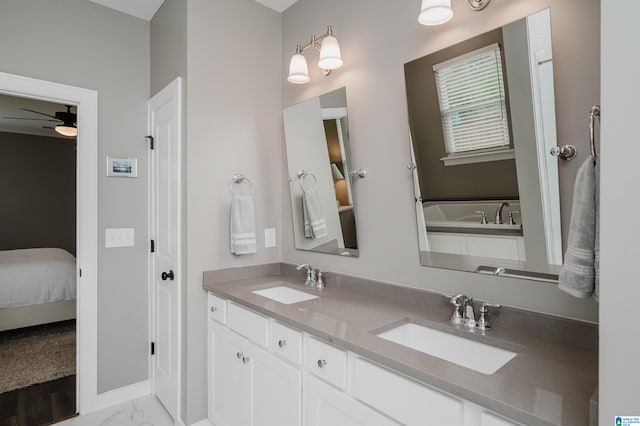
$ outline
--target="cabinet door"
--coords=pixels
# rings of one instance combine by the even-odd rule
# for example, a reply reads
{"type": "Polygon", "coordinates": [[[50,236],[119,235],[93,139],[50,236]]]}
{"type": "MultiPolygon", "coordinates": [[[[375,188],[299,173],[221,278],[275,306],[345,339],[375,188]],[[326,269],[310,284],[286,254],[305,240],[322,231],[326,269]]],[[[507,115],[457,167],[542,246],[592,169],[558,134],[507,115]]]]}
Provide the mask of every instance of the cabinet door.
{"type": "Polygon", "coordinates": [[[352,398],[346,394],[309,374],[306,374],[305,397],[306,416],[304,425],[309,426],[397,426],[400,425],[352,398]]]}
{"type": "Polygon", "coordinates": [[[517,424],[507,420],[494,415],[485,411],[480,414],[480,426],[517,426],[517,424]]]}
{"type": "Polygon", "coordinates": [[[252,373],[252,381],[251,398],[253,426],[297,426],[301,424],[302,387],[301,372],[288,364],[254,345],[250,345],[250,362],[252,373]]]}
{"type": "Polygon", "coordinates": [[[251,370],[245,350],[247,341],[238,335],[212,321],[209,321],[210,344],[209,367],[210,376],[209,407],[210,418],[216,425],[223,426],[250,425],[251,418],[250,403],[251,370]]]}

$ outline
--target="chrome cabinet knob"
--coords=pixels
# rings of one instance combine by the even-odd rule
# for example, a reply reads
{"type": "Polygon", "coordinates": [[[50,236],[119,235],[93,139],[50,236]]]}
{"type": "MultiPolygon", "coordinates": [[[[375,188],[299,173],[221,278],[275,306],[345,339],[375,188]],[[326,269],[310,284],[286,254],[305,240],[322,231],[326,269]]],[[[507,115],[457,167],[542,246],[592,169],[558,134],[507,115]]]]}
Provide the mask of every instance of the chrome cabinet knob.
{"type": "Polygon", "coordinates": [[[281,348],[285,347],[287,343],[286,344],[286,340],[282,339],[278,341],[278,346],[281,348]]]}
{"type": "Polygon", "coordinates": [[[327,363],[327,361],[323,359],[322,360],[318,360],[317,363],[317,364],[319,368],[323,368],[327,363]]]}
{"type": "Polygon", "coordinates": [[[240,359],[242,358],[244,354],[241,352],[237,352],[236,355],[237,358],[240,359]]]}
{"type": "Polygon", "coordinates": [[[218,308],[215,306],[211,306],[210,310],[213,314],[214,313],[216,312],[218,308]]]}
{"type": "Polygon", "coordinates": [[[245,356],[246,357],[242,357],[242,361],[245,365],[246,364],[250,361],[250,358],[245,356]]]}

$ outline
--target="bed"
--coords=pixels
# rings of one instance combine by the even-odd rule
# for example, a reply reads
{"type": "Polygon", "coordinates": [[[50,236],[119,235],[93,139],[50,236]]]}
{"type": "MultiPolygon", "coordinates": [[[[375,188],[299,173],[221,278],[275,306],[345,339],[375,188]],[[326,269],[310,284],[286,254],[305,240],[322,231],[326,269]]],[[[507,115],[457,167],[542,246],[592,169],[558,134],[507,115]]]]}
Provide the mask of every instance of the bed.
{"type": "Polygon", "coordinates": [[[0,331],[8,330],[41,324],[72,319],[76,317],[76,265],[75,257],[65,250],[57,248],[37,248],[0,251],[0,331]]]}

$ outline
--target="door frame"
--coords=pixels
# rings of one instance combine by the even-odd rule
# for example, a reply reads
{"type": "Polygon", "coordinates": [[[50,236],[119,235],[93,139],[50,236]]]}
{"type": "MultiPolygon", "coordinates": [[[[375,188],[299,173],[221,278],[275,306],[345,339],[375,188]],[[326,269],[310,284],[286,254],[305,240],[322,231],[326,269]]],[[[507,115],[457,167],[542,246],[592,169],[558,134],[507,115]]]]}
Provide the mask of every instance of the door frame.
{"type": "MultiPolygon", "coordinates": [[[[177,288],[177,310],[176,314],[177,328],[176,342],[177,366],[177,386],[176,393],[177,399],[176,406],[177,418],[173,419],[178,424],[183,424],[181,419],[182,411],[182,311],[183,289],[183,261],[182,257],[183,219],[182,203],[183,191],[182,185],[183,137],[182,128],[183,86],[181,77],[176,77],[174,80],[154,95],[147,101],[148,117],[148,135],[153,137],[151,114],[151,100],[159,100],[163,104],[173,99],[176,99],[177,119],[176,127],[177,141],[177,166],[176,175],[179,181],[177,187],[176,202],[178,203],[176,220],[177,224],[177,247],[175,268],[176,272],[174,284],[177,288]]],[[[153,254],[150,249],[148,254],[149,330],[150,344],[156,340],[156,293],[154,283],[154,269],[153,254]]],[[[153,199],[155,182],[153,178],[155,174],[156,160],[153,150],[149,149],[148,154],[148,234],[149,240],[154,239],[154,220],[153,199]]],[[[154,367],[155,359],[149,355],[149,373],[151,393],[155,395],[155,371],[154,367]]]]}
{"type": "Polygon", "coordinates": [[[97,215],[98,211],[97,180],[98,161],[97,154],[97,91],[18,75],[0,72],[0,93],[7,95],[77,106],[81,112],[78,116],[76,187],[76,266],[77,288],[76,311],[77,348],[76,359],[76,409],[81,415],[96,410],[98,401],[97,384],[97,298],[98,234],[97,215]]]}

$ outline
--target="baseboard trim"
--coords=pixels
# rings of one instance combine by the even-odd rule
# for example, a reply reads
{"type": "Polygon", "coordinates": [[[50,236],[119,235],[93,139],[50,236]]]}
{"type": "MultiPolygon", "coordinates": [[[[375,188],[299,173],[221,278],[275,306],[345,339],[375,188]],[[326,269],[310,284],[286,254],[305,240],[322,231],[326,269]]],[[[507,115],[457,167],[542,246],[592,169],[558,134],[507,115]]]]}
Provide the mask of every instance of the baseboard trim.
{"type": "Polygon", "coordinates": [[[138,383],[119,388],[103,393],[97,395],[96,402],[96,411],[129,401],[152,394],[151,393],[151,387],[149,379],[138,383]]]}
{"type": "Polygon", "coordinates": [[[212,422],[210,420],[206,419],[205,419],[191,425],[192,426],[214,426],[212,422]]]}

